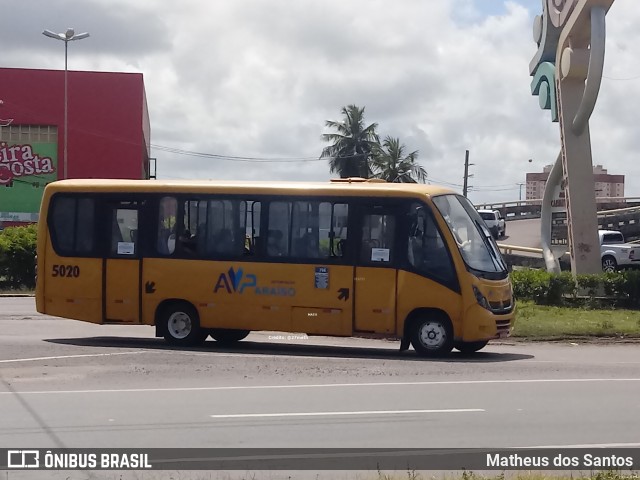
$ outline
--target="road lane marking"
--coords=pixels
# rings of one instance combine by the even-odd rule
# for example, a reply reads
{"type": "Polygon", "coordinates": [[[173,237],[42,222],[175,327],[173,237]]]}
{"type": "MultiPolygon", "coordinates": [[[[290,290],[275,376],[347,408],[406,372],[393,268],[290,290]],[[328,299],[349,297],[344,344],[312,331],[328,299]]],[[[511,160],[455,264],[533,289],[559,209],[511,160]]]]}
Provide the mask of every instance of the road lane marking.
{"type": "Polygon", "coordinates": [[[85,354],[69,355],[61,356],[39,357],[29,358],[0,360],[0,363],[16,363],[21,362],[40,361],[49,360],[66,359],[79,358],[96,357],[139,354],[145,352],[139,351],[133,351],[131,352],[115,352],[111,353],[91,354],[85,354]]]}
{"type": "Polygon", "coordinates": [[[428,413],[458,413],[481,412],[487,411],[483,409],[441,409],[439,410],[405,410],[383,411],[361,411],[339,412],[302,412],[280,413],[241,414],[232,414],[210,415],[211,418],[218,419],[245,418],[294,417],[323,416],[365,415],[384,415],[405,414],[428,413]]]}
{"type": "Polygon", "coordinates": [[[640,443],[600,443],[596,444],[591,444],[551,445],[543,446],[511,447],[514,448],[539,449],[549,449],[572,448],[631,448],[640,447],[640,443]]]}
{"type": "MultiPolygon", "coordinates": [[[[196,387],[150,388],[108,389],[78,390],[19,391],[15,393],[24,394],[76,394],[81,393],[85,394],[96,393],[134,393],[157,392],[185,392],[208,391],[243,390],[288,389],[305,388],[335,388],[396,386],[428,386],[451,385],[480,385],[503,384],[529,384],[552,383],[568,383],[640,382],[640,378],[587,378],[585,379],[525,379],[477,380],[439,381],[409,382],[352,383],[332,384],[304,384],[282,385],[258,385],[236,386],[196,387]]],[[[0,395],[15,394],[12,392],[0,392],[0,395]]]]}

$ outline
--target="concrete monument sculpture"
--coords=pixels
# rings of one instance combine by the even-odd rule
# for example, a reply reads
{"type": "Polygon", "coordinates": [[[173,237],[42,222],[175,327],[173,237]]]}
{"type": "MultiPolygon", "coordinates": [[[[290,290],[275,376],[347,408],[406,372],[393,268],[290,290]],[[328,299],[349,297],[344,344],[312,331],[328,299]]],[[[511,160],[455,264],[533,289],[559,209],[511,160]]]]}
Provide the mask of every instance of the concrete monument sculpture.
{"type": "Polygon", "coordinates": [[[567,215],[568,237],[573,274],[596,273],[601,271],[600,251],[598,237],[590,135],[588,122],[595,106],[601,83],[604,61],[606,30],[606,15],[614,0],[543,0],[543,13],[535,18],[533,27],[534,39],[539,47],[530,64],[532,94],[538,96],[541,108],[550,110],[552,121],[560,123],[561,149],[547,181],[543,198],[541,225],[541,239],[546,266],[549,271],[559,271],[558,261],[551,249],[551,206],[555,190],[564,182],[567,215]]]}

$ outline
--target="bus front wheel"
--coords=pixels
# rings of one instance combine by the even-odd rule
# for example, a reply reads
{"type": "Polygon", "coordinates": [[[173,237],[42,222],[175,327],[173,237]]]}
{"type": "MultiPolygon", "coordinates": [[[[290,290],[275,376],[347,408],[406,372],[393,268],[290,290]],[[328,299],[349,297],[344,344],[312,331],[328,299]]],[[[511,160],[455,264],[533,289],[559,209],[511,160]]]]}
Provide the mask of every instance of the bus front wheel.
{"type": "Polygon", "coordinates": [[[488,343],[488,341],[477,341],[473,342],[460,342],[455,344],[454,347],[459,351],[464,354],[469,354],[474,353],[480,350],[485,347],[488,343]]]}
{"type": "Polygon", "coordinates": [[[439,314],[430,314],[419,318],[412,322],[410,332],[409,332],[411,343],[416,351],[421,355],[431,357],[447,355],[453,349],[453,329],[450,321],[445,315],[439,314]]]}
{"type": "Polygon", "coordinates": [[[162,326],[165,340],[171,345],[184,346],[192,346],[200,344],[206,339],[207,334],[200,328],[199,317],[195,308],[187,303],[173,303],[163,308],[161,315],[162,326]]]}
{"type": "Polygon", "coordinates": [[[217,342],[223,345],[229,345],[233,344],[242,340],[248,336],[250,332],[249,330],[220,329],[210,329],[208,332],[211,337],[217,342]]]}

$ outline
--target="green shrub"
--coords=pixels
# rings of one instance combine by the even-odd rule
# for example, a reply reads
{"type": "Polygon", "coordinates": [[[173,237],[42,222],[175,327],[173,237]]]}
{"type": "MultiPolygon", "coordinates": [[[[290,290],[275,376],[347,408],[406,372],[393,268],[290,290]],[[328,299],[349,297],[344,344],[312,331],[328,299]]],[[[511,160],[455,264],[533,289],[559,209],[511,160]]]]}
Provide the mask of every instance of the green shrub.
{"type": "Polygon", "coordinates": [[[549,285],[549,289],[546,300],[546,303],[550,305],[558,305],[562,304],[565,296],[575,296],[576,292],[576,284],[571,272],[562,272],[557,275],[550,274],[549,285]]]}
{"type": "Polygon", "coordinates": [[[563,272],[559,274],[552,274],[542,270],[524,269],[511,272],[511,278],[515,296],[517,300],[531,300],[538,304],[559,306],[566,302],[588,307],[615,307],[640,308],[640,271],[636,270],[608,273],[578,275],[574,281],[570,272],[563,272]],[[588,297],[578,297],[577,293],[579,289],[584,290],[588,297]],[[600,298],[603,292],[606,298],[600,298]]]}
{"type": "Polygon", "coordinates": [[[527,300],[532,300],[539,304],[558,305],[562,303],[565,295],[575,295],[575,283],[570,272],[563,272],[558,275],[555,275],[542,270],[528,269],[512,271],[511,277],[516,299],[527,300]]]}
{"type": "Polygon", "coordinates": [[[511,273],[511,277],[514,291],[514,295],[516,299],[524,300],[526,299],[535,301],[537,303],[541,303],[546,297],[550,275],[546,271],[531,269],[515,270],[511,273]]]}
{"type": "Polygon", "coordinates": [[[617,297],[622,298],[627,296],[624,291],[625,285],[625,278],[623,273],[619,272],[610,272],[604,273],[601,277],[604,290],[604,294],[609,297],[617,297]]]}
{"type": "Polygon", "coordinates": [[[19,288],[23,287],[32,288],[35,286],[35,261],[37,237],[37,225],[31,225],[24,227],[10,227],[0,231],[0,287],[5,288],[19,288]]]}
{"type": "Polygon", "coordinates": [[[627,298],[627,305],[630,307],[640,307],[640,271],[636,270],[629,270],[625,271],[623,275],[624,279],[622,290],[623,294],[625,294],[627,298]]]}
{"type": "Polygon", "coordinates": [[[603,283],[603,274],[580,274],[576,276],[576,283],[579,288],[584,290],[586,294],[593,297],[599,294],[600,287],[603,283]]]}

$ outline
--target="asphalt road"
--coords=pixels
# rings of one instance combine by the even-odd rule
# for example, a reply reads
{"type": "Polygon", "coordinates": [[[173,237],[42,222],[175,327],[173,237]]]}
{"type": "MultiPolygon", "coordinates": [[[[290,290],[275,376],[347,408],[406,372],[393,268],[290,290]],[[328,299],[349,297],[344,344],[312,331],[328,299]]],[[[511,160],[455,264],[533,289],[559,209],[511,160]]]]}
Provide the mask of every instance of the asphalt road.
{"type": "Polygon", "coordinates": [[[420,359],[412,350],[399,354],[397,342],[301,336],[289,341],[276,338],[274,333],[254,333],[235,348],[220,348],[213,340],[196,349],[173,349],[154,337],[151,326],[101,326],[37,315],[32,298],[0,298],[0,448],[127,447],[346,447],[406,448],[411,447],[640,446],[640,345],[547,344],[511,342],[492,344],[473,357],[453,353],[447,360],[420,359]]]}
{"type": "Polygon", "coordinates": [[[506,225],[506,237],[502,239],[499,239],[499,243],[517,246],[537,248],[541,248],[540,223],[540,218],[535,218],[533,219],[525,219],[508,221],[506,225]]]}

